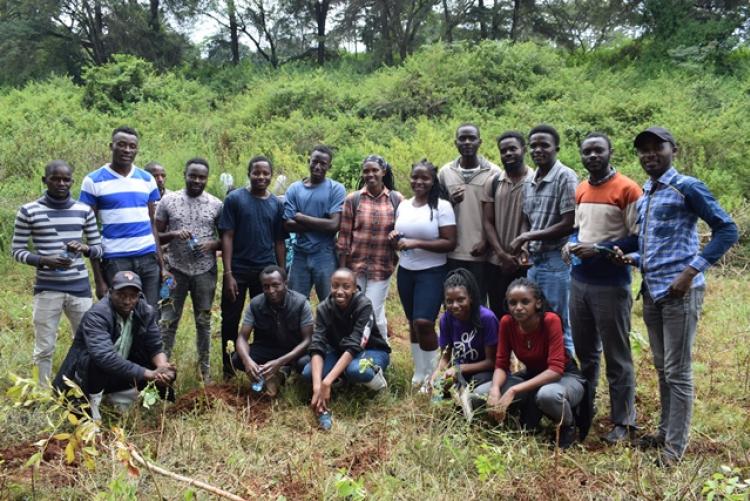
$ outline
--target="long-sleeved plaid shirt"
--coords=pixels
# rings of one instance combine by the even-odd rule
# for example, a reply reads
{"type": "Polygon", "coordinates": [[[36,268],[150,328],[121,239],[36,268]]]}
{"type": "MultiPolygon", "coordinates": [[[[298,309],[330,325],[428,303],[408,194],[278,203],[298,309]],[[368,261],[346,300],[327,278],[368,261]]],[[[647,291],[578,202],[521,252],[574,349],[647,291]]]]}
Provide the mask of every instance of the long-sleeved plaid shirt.
{"type": "Polygon", "coordinates": [[[689,265],[700,272],[693,280],[692,287],[702,286],[705,282],[703,272],[718,260],[738,239],[737,227],[733,220],[721,207],[703,182],[695,178],[679,174],[674,167],[670,167],[656,182],[649,178],[644,185],[644,196],[638,201],[639,253],[633,256],[640,267],[648,291],[653,300],[657,301],[667,296],[670,284],[689,265]],[[712,230],[712,238],[700,253],[697,226],[697,218],[704,220],[712,230]]]}
{"type": "Polygon", "coordinates": [[[377,197],[372,197],[364,187],[359,193],[360,199],[357,208],[357,214],[353,215],[353,201],[357,192],[350,193],[344,202],[337,244],[337,248],[340,254],[346,256],[346,264],[358,275],[365,275],[369,280],[377,281],[388,280],[395,268],[394,251],[388,240],[388,234],[393,230],[395,222],[395,211],[389,195],[390,191],[385,187],[377,197]]]}

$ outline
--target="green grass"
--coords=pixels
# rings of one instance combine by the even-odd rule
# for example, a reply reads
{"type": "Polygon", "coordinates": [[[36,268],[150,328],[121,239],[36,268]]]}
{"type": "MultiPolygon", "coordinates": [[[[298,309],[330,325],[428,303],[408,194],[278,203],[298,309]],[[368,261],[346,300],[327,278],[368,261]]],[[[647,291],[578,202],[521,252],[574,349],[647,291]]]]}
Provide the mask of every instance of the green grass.
{"type": "MultiPolygon", "coordinates": [[[[684,463],[669,471],[654,468],[654,455],[623,446],[607,447],[597,437],[609,428],[603,415],[609,404],[604,383],[598,399],[599,416],[586,443],[557,455],[543,437],[527,436],[511,429],[493,427],[481,419],[469,426],[450,404],[437,406],[409,390],[410,358],[404,320],[393,287],[388,305],[389,319],[396,333],[388,393],[375,396],[357,388],[335,392],[333,401],[334,427],[330,433],[319,432],[308,406],[309,390],[300,382],[287,386],[274,402],[250,400],[234,386],[201,390],[197,378],[192,316],[189,301],[178,336],[174,359],[180,367],[179,404],[135,409],[119,419],[129,440],[164,468],[204,481],[250,499],[331,499],[345,495],[347,487],[361,485],[370,499],[658,499],[699,497],[703,484],[724,465],[740,468],[739,478],[750,477],[750,382],[748,372],[750,357],[750,296],[746,275],[712,273],[694,351],[697,394],[690,447],[684,463]]],[[[12,461],[0,462],[0,498],[31,499],[121,499],[137,492],[137,499],[193,499],[209,499],[205,493],[143,470],[138,478],[127,478],[124,467],[103,449],[95,471],[65,466],[58,457],[43,463],[35,475],[12,461]]],[[[7,285],[0,294],[0,372],[30,375],[33,340],[30,286],[33,276],[31,268],[4,262],[0,266],[7,285]]],[[[7,401],[0,408],[0,450],[18,450],[41,436],[46,418],[33,410],[12,409],[7,401]]],[[[637,351],[639,425],[652,430],[658,411],[656,379],[646,346],[637,351]]],[[[220,378],[219,310],[213,323],[212,370],[214,378],[220,378]]],[[[58,365],[72,339],[66,322],[62,324],[55,359],[58,365]]],[[[634,312],[634,330],[645,334],[638,302],[634,312]]]]}

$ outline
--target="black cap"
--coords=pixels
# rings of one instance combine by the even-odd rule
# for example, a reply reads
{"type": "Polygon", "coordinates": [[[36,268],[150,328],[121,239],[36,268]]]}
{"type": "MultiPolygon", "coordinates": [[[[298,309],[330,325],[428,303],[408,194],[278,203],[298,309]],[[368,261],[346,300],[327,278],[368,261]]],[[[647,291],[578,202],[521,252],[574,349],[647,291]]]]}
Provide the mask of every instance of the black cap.
{"type": "Polygon", "coordinates": [[[662,127],[654,126],[647,129],[639,133],[635,138],[633,143],[636,148],[648,137],[655,137],[662,142],[668,142],[674,146],[676,146],[676,142],[670,132],[666,129],[662,127]]]}
{"type": "Polygon", "coordinates": [[[118,290],[122,289],[126,287],[134,287],[140,291],[142,291],[142,286],[140,277],[135,272],[129,271],[120,271],[115,274],[112,281],[112,290],[118,290]]]}

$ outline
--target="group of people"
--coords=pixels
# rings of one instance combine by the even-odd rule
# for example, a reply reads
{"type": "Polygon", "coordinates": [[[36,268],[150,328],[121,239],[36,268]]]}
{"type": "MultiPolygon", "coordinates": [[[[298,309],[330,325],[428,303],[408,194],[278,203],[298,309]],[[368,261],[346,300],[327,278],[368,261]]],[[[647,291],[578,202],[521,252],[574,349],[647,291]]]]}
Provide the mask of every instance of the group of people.
{"type": "Polygon", "coordinates": [[[561,137],[551,125],[537,125],[526,135],[510,130],[497,137],[502,169],[478,153],[482,142],[478,125],[466,123],[456,129],[457,158],[438,169],[425,158],[411,166],[409,198],[396,191],[392,167],[378,154],[363,159],[359,189],[347,195],[343,184],[326,177],[335,156],[328,146],[314,146],[309,157],[309,177],[293,183],[281,197],[268,190],[275,171],[269,157],[255,156],[248,162],[248,186],[230,191],[222,201],[205,191],[210,169],[207,160],[193,157],[184,164],[184,190],[169,192],[164,188],[165,170],[153,162],[144,170],[133,165],[139,146],[138,132],[125,126],[113,131],[110,163],[84,176],[79,202],[71,198],[73,168],[59,160],[47,164],[43,179],[48,189],[43,197],[18,209],[12,252],[16,260],[38,267],[34,293],[35,359],[41,381],[49,381],[58,322],[64,311],[75,332],[74,342],[53,383],[62,388],[66,377],[82,386],[94,408],[105,394],[125,402],[148,380],[164,387],[175,381],[177,367],[170,359],[186,296],[192,298],[200,375],[208,382],[212,304],[218,279],[217,254],[222,258],[221,330],[224,378],[245,371],[254,389],[273,395],[293,370],[312,384],[311,406],[329,428],[331,389],[338,380],[362,383],[374,390],[384,389],[391,351],[385,305],[393,273],[408,326],[414,370],[411,384],[438,399],[452,390],[469,416],[479,401],[496,420],[513,413],[527,429],[535,429],[544,415],[559,426],[558,444],[567,446],[586,437],[604,352],[613,427],[603,439],[612,444],[636,438],[635,377],[630,347],[631,266],[641,269],[644,315],[658,376],[662,411],[657,433],[639,438],[642,445],[660,447],[660,464],[678,463],[687,445],[693,398],[691,352],[704,290],[703,273],[738,240],[737,227],[700,180],[679,173],[672,164],[678,145],[668,130],[653,126],[636,135],[633,145],[648,179],[643,188],[611,166],[612,144],[606,135],[592,132],[580,142],[581,161],[588,175],[580,184],[576,173],[557,159],[561,137]],[[712,229],[712,238],[701,251],[696,224],[702,218],[712,229]],[[90,259],[99,302],[93,305],[84,255],[90,259]],[[319,302],[314,316],[308,298],[314,286],[319,302]],[[293,237],[293,259],[287,263],[289,235],[293,237]]]}

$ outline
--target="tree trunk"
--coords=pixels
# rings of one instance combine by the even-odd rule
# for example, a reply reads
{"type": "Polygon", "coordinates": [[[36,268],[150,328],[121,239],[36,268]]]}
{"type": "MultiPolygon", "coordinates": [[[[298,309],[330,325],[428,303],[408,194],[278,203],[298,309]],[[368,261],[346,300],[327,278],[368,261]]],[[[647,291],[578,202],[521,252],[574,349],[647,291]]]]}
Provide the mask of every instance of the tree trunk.
{"type": "Polygon", "coordinates": [[[479,16],[480,30],[480,39],[483,40],[487,39],[487,26],[485,18],[486,12],[483,0],[479,0],[478,3],[479,16]]]}
{"type": "Polygon", "coordinates": [[[498,0],[494,0],[492,12],[491,21],[490,35],[491,39],[495,40],[499,39],[499,26],[500,22],[499,15],[499,9],[498,0]]]}
{"type": "Polygon", "coordinates": [[[378,3],[380,4],[380,17],[381,31],[383,39],[383,55],[385,64],[390,66],[394,64],[392,34],[391,28],[389,24],[388,7],[384,0],[380,0],[378,3]]]}
{"type": "Polygon", "coordinates": [[[445,32],[445,36],[446,42],[451,43],[453,42],[452,29],[452,25],[451,23],[449,9],[447,0],[442,0],[443,8],[444,12],[445,32]]]}
{"type": "Polygon", "coordinates": [[[236,9],[234,0],[227,0],[227,12],[229,20],[230,40],[230,47],[233,65],[238,65],[240,61],[239,46],[239,39],[236,9]]]}
{"type": "Polygon", "coordinates": [[[92,42],[94,46],[95,62],[97,65],[101,65],[107,62],[108,56],[104,45],[103,26],[104,25],[103,20],[102,6],[100,0],[96,0],[94,3],[94,25],[92,28],[92,42]]]}
{"type": "Polygon", "coordinates": [[[159,32],[160,30],[159,10],[160,0],[150,0],[149,5],[149,20],[148,24],[153,32],[159,32]]]}
{"type": "Polygon", "coordinates": [[[326,53],[325,55],[326,22],[330,1],[331,0],[317,0],[315,3],[315,14],[317,25],[317,37],[318,41],[317,50],[317,59],[318,65],[322,66],[325,62],[326,53]]]}
{"type": "Polygon", "coordinates": [[[520,9],[521,0],[514,0],[513,4],[512,21],[510,35],[511,40],[516,43],[518,36],[518,24],[520,9]]]}

